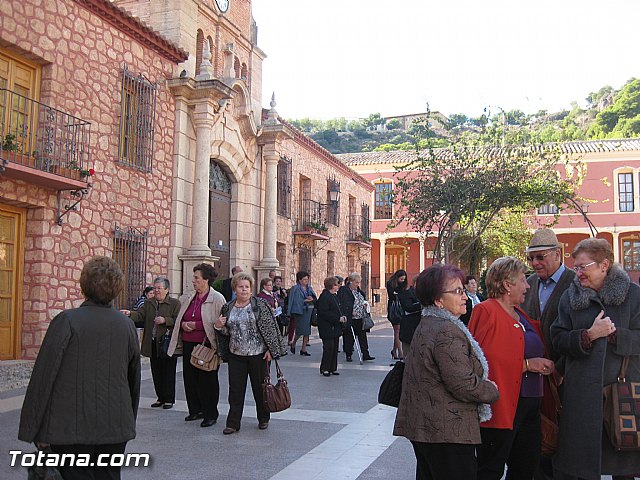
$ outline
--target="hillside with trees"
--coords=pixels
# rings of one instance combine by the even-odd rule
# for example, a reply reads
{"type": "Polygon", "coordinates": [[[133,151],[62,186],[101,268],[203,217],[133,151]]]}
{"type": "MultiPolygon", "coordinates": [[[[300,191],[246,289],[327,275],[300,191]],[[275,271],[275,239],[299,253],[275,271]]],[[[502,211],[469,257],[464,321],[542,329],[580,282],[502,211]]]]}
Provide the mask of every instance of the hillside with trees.
{"type": "Polygon", "coordinates": [[[437,133],[429,125],[429,118],[413,123],[405,132],[397,120],[393,119],[387,122],[378,112],[360,120],[334,119],[326,121],[307,119],[288,121],[332,153],[345,153],[371,151],[407,150],[414,149],[417,140],[421,146],[443,147],[462,142],[473,145],[497,143],[519,145],[535,143],[560,142],[612,138],[625,138],[640,137],[640,79],[632,78],[618,90],[606,85],[596,92],[589,93],[586,98],[587,105],[584,109],[574,100],[571,109],[553,113],[544,110],[528,115],[519,110],[486,110],[476,117],[459,114],[450,115],[445,132],[437,133]]]}

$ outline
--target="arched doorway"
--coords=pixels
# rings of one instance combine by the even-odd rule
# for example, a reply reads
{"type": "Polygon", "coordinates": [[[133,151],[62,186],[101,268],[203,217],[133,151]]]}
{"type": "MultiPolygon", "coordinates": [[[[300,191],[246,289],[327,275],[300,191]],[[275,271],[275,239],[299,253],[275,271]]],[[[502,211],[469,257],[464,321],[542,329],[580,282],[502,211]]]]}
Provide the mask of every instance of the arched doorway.
{"type": "Polygon", "coordinates": [[[215,265],[221,278],[227,278],[230,273],[230,225],[231,203],[231,182],[228,176],[217,162],[212,160],[210,166],[210,178],[209,186],[210,190],[209,211],[209,244],[212,251],[212,255],[220,258],[219,262],[215,265]]]}

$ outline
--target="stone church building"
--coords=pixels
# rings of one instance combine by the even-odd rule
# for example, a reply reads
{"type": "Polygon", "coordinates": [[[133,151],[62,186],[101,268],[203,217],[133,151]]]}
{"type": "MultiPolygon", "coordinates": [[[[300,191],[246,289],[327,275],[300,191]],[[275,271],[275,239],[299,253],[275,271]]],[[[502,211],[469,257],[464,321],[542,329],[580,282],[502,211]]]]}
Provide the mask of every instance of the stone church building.
{"type": "Polygon", "coordinates": [[[126,309],[156,275],[169,276],[173,296],[191,288],[192,265],[205,261],[215,264],[224,278],[235,264],[252,273],[258,281],[274,268],[290,287],[298,270],[310,270],[312,283],[319,292],[325,275],[361,272],[367,286],[370,274],[370,209],[374,186],[282,119],[273,99],[269,108],[262,109],[262,64],[266,56],[259,46],[250,0],[178,0],[159,2],[92,0],[62,0],[55,2],[7,0],[0,14],[0,302],[0,359],[35,357],[51,317],[82,302],[78,281],[83,262],[94,255],[109,255],[118,261],[127,275],[127,287],[116,303],[126,309]]]}

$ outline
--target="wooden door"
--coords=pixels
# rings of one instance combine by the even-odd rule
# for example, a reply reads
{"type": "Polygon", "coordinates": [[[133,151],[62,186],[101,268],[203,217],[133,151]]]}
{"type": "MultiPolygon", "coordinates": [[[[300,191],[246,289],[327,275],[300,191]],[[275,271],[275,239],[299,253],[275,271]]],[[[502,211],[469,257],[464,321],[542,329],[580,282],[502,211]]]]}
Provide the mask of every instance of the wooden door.
{"type": "Polygon", "coordinates": [[[25,210],[0,204],[0,360],[14,359],[19,358],[21,344],[20,340],[21,330],[23,269],[24,255],[23,247],[26,215],[25,210]]]}

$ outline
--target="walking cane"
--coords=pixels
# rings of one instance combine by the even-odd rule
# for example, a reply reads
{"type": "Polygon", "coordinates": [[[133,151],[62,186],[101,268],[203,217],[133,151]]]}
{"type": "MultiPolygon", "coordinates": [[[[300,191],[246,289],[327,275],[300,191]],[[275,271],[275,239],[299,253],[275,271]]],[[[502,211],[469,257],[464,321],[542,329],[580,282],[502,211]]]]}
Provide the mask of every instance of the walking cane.
{"type": "Polygon", "coordinates": [[[363,358],[359,343],[359,339],[356,337],[355,332],[353,326],[350,326],[354,340],[354,345],[356,349],[359,358],[359,362],[361,366],[363,363],[363,358]]]}

